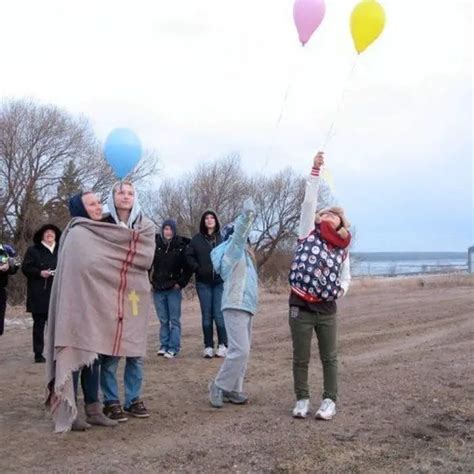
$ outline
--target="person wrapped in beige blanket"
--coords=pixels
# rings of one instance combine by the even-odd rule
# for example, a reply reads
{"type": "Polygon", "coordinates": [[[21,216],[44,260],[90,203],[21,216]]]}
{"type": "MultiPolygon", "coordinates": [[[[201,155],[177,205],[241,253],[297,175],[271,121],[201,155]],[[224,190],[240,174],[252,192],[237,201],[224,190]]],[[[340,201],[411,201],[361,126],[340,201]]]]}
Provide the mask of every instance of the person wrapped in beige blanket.
{"type": "MultiPolygon", "coordinates": [[[[155,225],[140,212],[133,229],[82,217],[73,218],[64,231],[60,244],[58,261],[49,309],[46,354],[47,364],[47,404],[50,408],[55,422],[55,432],[70,431],[78,414],[74,392],[73,373],[81,368],[93,365],[99,355],[143,357],[146,351],[147,329],[151,308],[150,284],[147,273],[152,264],[155,244],[155,225]]],[[[100,219],[101,209],[94,209],[100,219]]]]}

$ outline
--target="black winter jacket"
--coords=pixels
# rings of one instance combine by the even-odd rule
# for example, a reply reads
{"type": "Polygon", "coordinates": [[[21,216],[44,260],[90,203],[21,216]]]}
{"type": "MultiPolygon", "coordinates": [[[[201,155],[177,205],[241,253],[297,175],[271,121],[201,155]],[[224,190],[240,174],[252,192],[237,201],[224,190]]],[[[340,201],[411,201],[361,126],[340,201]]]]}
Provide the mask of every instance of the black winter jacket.
{"type": "Polygon", "coordinates": [[[192,272],[196,274],[196,282],[214,285],[224,282],[214,270],[210,256],[211,251],[222,242],[222,238],[220,234],[220,225],[216,213],[210,210],[203,213],[200,223],[200,232],[193,237],[188,247],[186,254],[188,264],[192,272]],[[214,233],[211,235],[208,234],[205,224],[205,218],[209,215],[215,216],[216,226],[214,233]]]}
{"type": "Polygon", "coordinates": [[[186,249],[190,241],[187,237],[174,236],[170,241],[166,241],[160,234],[156,234],[156,244],[154,260],[151,273],[151,282],[155,290],[167,290],[172,288],[177,284],[183,289],[188,283],[192,274],[187,264],[185,255],[186,249]]]}
{"type": "Polygon", "coordinates": [[[27,278],[27,290],[26,311],[32,313],[48,313],[49,302],[53,280],[53,276],[46,279],[41,276],[41,271],[50,269],[55,270],[57,265],[58,251],[58,243],[56,245],[53,253],[41,243],[28,248],[23,261],[22,271],[27,278]]]}

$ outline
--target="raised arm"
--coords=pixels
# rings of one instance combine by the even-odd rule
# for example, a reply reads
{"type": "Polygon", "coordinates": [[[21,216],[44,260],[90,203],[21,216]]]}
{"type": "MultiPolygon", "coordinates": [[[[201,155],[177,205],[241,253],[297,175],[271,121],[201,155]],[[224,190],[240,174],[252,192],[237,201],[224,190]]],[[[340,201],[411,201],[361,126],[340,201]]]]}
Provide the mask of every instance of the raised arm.
{"type": "Polygon", "coordinates": [[[320,172],[321,168],[324,163],[324,159],[323,152],[318,152],[313,160],[313,164],[310,175],[306,182],[305,194],[301,209],[299,231],[297,236],[301,239],[307,237],[314,227],[314,220],[318,202],[318,194],[320,182],[320,172]]]}
{"type": "Polygon", "coordinates": [[[232,238],[225,252],[224,258],[227,263],[237,262],[242,256],[250,233],[255,216],[255,206],[253,200],[250,198],[245,201],[241,214],[235,222],[232,238]]]}

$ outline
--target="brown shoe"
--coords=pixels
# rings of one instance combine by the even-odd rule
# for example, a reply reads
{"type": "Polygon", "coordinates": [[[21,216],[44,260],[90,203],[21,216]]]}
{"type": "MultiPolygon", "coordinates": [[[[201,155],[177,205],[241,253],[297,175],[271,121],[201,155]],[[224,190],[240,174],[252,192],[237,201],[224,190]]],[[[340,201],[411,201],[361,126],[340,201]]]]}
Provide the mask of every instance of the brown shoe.
{"type": "Polygon", "coordinates": [[[112,420],[114,420],[118,422],[126,422],[128,419],[121,407],[120,404],[112,404],[108,405],[105,405],[103,411],[104,415],[111,419],[112,420]]]}
{"type": "Polygon", "coordinates": [[[139,399],[131,404],[128,408],[124,407],[124,411],[129,414],[135,417],[140,418],[146,418],[150,416],[150,414],[146,408],[142,400],[139,399]]]}

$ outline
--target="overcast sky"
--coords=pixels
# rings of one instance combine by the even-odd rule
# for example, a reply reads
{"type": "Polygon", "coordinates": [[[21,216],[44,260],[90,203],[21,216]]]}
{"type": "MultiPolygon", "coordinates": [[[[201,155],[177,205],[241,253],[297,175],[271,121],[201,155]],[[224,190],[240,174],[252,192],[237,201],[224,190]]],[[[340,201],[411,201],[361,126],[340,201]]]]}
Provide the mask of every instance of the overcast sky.
{"type": "MultiPolygon", "coordinates": [[[[355,0],[328,0],[325,20],[304,49],[299,44],[292,17],[293,0],[176,0],[41,0],[0,0],[0,46],[2,53],[0,80],[0,97],[32,97],[89,116],[101,140],[113,127],[126,126],[135,130],[146,147],[159,150],[163,176],[177,176],[200,161],[238,150],[247,171],[270,173],[289,166],[306,174],[314,152],[322,145],[355,57],[348,25],[355,0]],[[283,106],[282,122],[276,124],[283,106]]],[[[384,33],[359,59],[349,81],[333,138],[325,149],[337,196],[357,229],[357,251],[462,250],[473,244],[472,69],[472,2],[468,0],[382,0],[388,18],[384,33]]]]}

